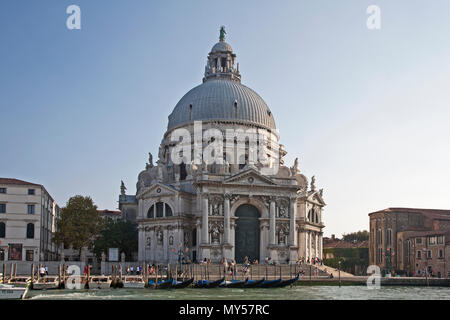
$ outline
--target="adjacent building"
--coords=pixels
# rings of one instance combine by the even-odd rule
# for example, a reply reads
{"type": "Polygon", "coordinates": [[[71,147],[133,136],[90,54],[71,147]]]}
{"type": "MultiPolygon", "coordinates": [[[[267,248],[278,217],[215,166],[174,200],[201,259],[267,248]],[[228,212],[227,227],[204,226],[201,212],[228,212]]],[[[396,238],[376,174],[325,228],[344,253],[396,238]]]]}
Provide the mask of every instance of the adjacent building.
{"type": "MultiPolygon", "coordinates": [[[[159,148],[158,159],[154,165],[152,153],[145,168],[138,176],[135,194],[126,194],[126,187],[122,182],[119,207],[125,219],[136,219],[139,225],[139,261],[176,262],[181,254],[186,255],[193,261],[207,259],[218,263],[222,258],[233,259],[241,263],[246,256],[251,260],[263,260],[266,256],[279,263],[295,262],[299,259],[322,258],[323,212],[324,202],[322,189],[316,188],[314,176],[310,179],[301,173],[296,159],[292,168],[284,165],[285,148],[280,142],[273,114],[263,99],[254,91],[241,83],[241,74],[232,48],[224,39],[225,32],[222,27],[219,42],[214,45],[207,57],[203,82],[185,94],[169,116],[167,129],[159,148]],[[181,131],[188,134],[183,154],[191,154],[190,160],[197,157],[197,146],[203,150],[216,140],[218,144],[230,132],[254,132],[258,137],[258,152],[268,159],[267,164],[249,161],[254,150],[249,144],[250,138],[238,145],[238,138],[224,140],[223,160],[213,163],[208,163],[203,153],[199,162],[187,160],[180,163],[174,162],[172,155],[178,151],[172,136],[181,131]],[[212,132],[219,137],[204,137],[212,132]]],[[[217,151],[218,156],[222,158],[222,151],[217,151]]]]}
{"type": "Polygon", "coordinates": [[[421,209],[407,208],[389,208],[376,212],[370,213],[370,232],[369,249],[370,264],[378,265],[383,270],[411,276],[421,276],[450,277],[450,210],[421,209]]]}
{"type": "Polygon", "coordinates": [[[25,261],[54,260],[58,260],[58,248],[52,241],[52,235],[55,230],[55,223],[60,211],[59,207],[47,191],[43,185],[28,182],[16,179],[6,178],[0,178],[0,261],[25,261]]]}

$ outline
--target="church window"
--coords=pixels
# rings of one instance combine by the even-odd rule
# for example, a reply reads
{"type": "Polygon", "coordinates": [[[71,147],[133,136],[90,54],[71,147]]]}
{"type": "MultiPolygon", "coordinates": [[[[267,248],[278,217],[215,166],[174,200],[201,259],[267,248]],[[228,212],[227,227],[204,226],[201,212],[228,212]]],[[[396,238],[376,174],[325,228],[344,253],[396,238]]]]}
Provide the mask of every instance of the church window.
{"type": "Polygon", "coordinates": [[[189,120],[192,120],[192,104],[190,104],[189,109],[189,120]]]}
{"type": "Polygon", "coordinates": [[[148,212],[147,217],[150,218],[154,218],[154,205],[152,205],[148,212]]]}
{"type": "Polygon", "coordinates": [[[390,247],[392,244],[392,231],[391,229],[387,229],[386,236],[386,246],[390,247]]]}
{"type": "Polygon", "coordinates": [[[161,202],[157,202],[157,203],[151,206],[148,212],[147,217],[150,218],[157,218],[173,216],[173,212],[171,208],[167,203],[161,202]]]}
{"type": "Polygon", "coordinates": [[[165,204],[165,215],[166,217],[171,216],[173,215],[171,207],[167,204],[165,204]]]}
{"type": "Polygon", "coordinates": [[[164,215],[164,206],[163,208],[164,203],[163,202],[159,202],[157,203],[156,204],[156,217],[163,217],[164,215]]]}
{"type": "Polygon", "coordinates": [[[173,245],[173,240],[174,240],[172,235],[171,237],[170,235],[169,240],[169,245],[173,245]]]}

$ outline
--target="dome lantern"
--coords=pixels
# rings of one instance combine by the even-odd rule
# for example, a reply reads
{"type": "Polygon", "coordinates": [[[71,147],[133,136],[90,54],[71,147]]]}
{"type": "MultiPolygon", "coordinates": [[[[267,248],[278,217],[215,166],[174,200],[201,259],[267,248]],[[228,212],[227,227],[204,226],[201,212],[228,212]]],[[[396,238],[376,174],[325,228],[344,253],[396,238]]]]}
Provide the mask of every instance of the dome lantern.
{"type": "Polygon", "coordinates": [[[214,45],[209,54],[207,60],[207,64],[205,68],[205,72],[203,82],[205,82],[211,79],[226,79],[241,82],[241,76],[238,68],[235,68],[235,62],[236,56],[233,52],[232,48],[229,44],[225,42],[225,37],[226,31],[223,25],[220,30],[219,42],[214,45]]]}

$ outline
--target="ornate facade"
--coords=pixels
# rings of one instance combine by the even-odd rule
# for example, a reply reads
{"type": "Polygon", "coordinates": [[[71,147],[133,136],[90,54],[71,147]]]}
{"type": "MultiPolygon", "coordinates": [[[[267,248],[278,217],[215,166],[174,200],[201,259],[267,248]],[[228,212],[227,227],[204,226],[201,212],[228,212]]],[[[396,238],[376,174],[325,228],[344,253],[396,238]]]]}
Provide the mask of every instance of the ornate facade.
{"type": "Polygon", "coordinates": [[[203,83],[188,92],[178,103],[169,117],[168,128],[159,147],[158,159],[154,165],[151,153],[144,171],[139,174],[136,195],[126,195],[126,187],[122,184],[119,206],[122,211],[135,213],[139,226],[139,261],[176,262],[182,255],[198,261],[207,258],[214,262],[220,261],[223,257],[241,262],[247,255],[251,260],[269,257],[280,263],[295,262],[300,258],[310,259],[314,257],[322,258],[322,213],[324,205],[322,190],[316,190],[314,176],[310,181],[299,171],[297,158],[292,168],[285,166],[283,158],[286,154],[284,146],[278,143],[279,139],[272,113],[261,97],[251,89],[241,84],[241,77],[235,55],[230,45],[224,41],[224,31],[222,28],[220,40],[212,49],[208,56],[203,83]],[[268,174],[260,162],[253,163],[249,160],[252,148],[246,141],[241,148],[236,139],[224,141],[223,161],[209,164],[204,158],[199,164],[189,160],[176,165],[171,156],[178,150],[172,136],[176,129],[185,129],[193,137],[192,142],[182,141],[189,146],[192,158],[196,157],[195,143],[199,143],[203,150],[214,140],[203,135],[199,142],[195,139],[197,121],[201,121],[201,133],[212,129],[226,136],[227,130],[237,131],[254,130],[258,135],[258,145],[269,159],[268,166],[273,168],[275,161],[278,169],[268,174]],[[261,146],[266,139],[271,141],[271,146],[261,146]]]}

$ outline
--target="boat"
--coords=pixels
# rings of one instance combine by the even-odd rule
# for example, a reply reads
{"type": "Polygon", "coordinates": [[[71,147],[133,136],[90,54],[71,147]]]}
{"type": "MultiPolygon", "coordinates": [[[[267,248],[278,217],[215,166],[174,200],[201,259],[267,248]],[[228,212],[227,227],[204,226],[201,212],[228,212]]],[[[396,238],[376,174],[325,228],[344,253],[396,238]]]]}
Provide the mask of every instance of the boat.
{"type": "Polygon", "coordinates": [[[24,288],[28,286],[31,282],[31,277],[27,276],[19,276],[11,279],[6,283],[12,285],[15,287],[24,288]]]}
{"type": "Polygon", "coordinates": [[[281,278],[274,280],[266,280],[262,282],[257,286],[260,288],[271,288],[275,287],[279,284],[281,283],[281,278]]]}
{"type": "Polygon", "coordinates": [[[223,281],[220,285],[220,287],[233,288],[244,288],[244,287],[247,281],[248,283],[248,278],[245,280],[239,280],[223,281]]]}
{"type": "Polygon", "coordinates": [[[0,300],[24,299],[28,291],[28,287],[22,288],[24,287],[16,287],[12,285],[4,284],[0,284],[0,300]]]}
{"type": "Polygon", "coordinates": [[[195,278],[190,278],[190,279],[183,281],[176,281],[174,280],[172,284],[172,288],[176,289],[180,289],[185,288],[189,286],[193,283],[194,279],[195,278]]]}
{"type": "Polygon", "coordinates": [[[261,283],[265,281],[265,278],[263,278],[259,280],[247,280],[245,284],[244,282],[244,288],[253,288],[258,287],[261,283]]]}
{"type": "Polygon", "coordinates": [[[58,289],[60,284],[59,285],[59,281],[58,276],[43,276],[45,277],[40,277],[37,281],[33,283],[32,288],[34,290],[43,290],[58,289]]]}
{"type": "Polygon", "coordinates": [[[282,281],[274,286],[275,287],[283,287],[291,285],[296,282],[299,278],[299,272],[296,277],[291,279],[285,280],[282,281]]]}
{"type": "Polygon", "coordinates": [[[166,289],[172,287],[173,279],[167,279],[169,280],[160,281],[156,282],[152,280],[150,280],[148,281],[149,287],[156,289],[166,289]]]}
{"type": "Polygon", "coordinates": [[[144,288],[145,286],[145,282],[141,276],[124,276],[122,281],[123,283],[123,288],[144,288]]]}
{"type": "Polygon", "coordinates": [[[89,289],[107,289],[111,287],[111,281],[112,283],[111,277],[105,276],[91,276],[88,283],[89,289]]]}
{"type": "Polygon", "coordinates": [[[219,286],[225,279],[225,277],[222,278],[214,281],[205,280],[201,280],[197,281],[194,285],[195,288],[214,288],[219,286]]]}

